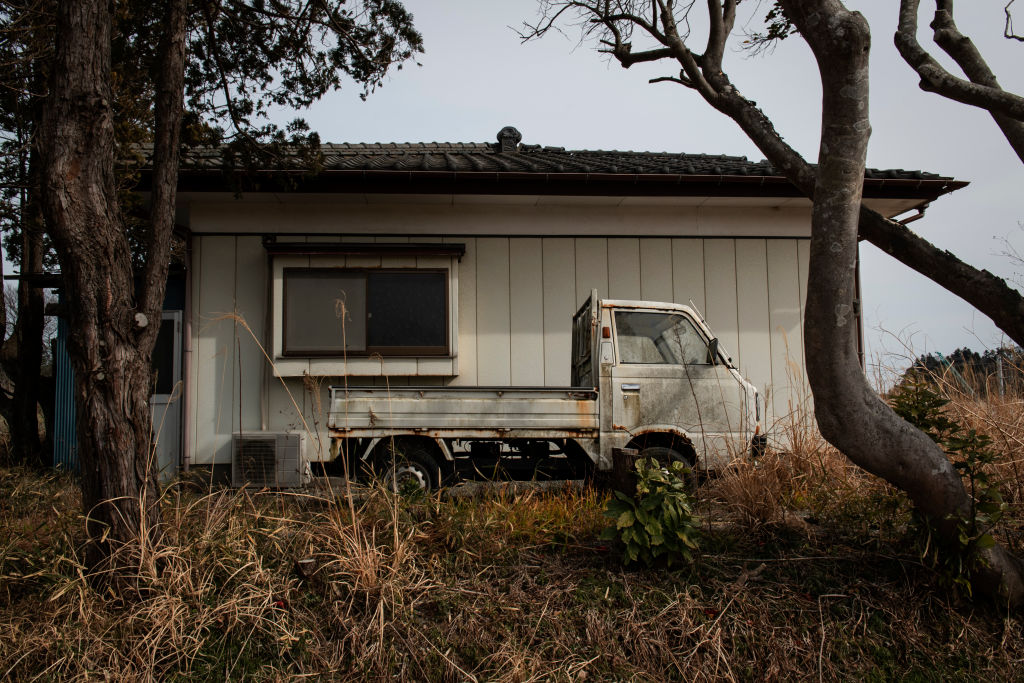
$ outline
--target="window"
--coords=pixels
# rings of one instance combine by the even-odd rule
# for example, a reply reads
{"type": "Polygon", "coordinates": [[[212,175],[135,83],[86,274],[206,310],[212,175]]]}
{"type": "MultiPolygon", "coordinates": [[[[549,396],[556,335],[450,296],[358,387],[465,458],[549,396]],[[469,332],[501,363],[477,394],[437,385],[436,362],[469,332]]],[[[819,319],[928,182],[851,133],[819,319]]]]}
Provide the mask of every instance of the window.
{"type": "Polygon", "coordinates": [[[448,270],[401,269],[359,270],[336,268],[283,268],[283,353],[290,356],[393,355],[448,355],[449,350],[448,270]]]}
{"type": "Polygon", "coordinates": [[[615,316],[620,362],[642,364],[709,364],[709,353],[707,344],[692,322],[683,316],[661,313],[616,311],[615,316]]]}

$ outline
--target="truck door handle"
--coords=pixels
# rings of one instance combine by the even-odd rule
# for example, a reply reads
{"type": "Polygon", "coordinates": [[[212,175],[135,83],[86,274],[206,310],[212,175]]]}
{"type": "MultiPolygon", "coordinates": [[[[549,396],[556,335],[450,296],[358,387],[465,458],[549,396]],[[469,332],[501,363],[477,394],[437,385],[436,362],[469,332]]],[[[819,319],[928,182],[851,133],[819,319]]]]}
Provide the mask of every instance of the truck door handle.
{"type": "Polygon", "coordinates": [[[621,391],[640,391],[640,384],[628,384],[625,383],[621,384],[621,391]]]}

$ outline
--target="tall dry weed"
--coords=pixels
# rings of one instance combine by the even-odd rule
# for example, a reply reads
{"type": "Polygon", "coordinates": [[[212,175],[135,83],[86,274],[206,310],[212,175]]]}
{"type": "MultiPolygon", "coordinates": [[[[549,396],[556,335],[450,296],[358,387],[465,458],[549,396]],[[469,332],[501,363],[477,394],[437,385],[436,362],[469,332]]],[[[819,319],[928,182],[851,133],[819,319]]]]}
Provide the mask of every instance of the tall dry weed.
{"type": "MultiPolygon", "coordinates": [[[[309,650],[334,652],[325,670],[362,662],[384,668],[393,654],[386,645],[387,626],[430,585],[416,565],[412,548],[414,531],[402,530],[396,536],[390,528],[396,520],[354,518],[334,500],[282,494],[220,491],[198,496],[170,488],[164,506],[168,530],[163,543],[144,560],[130,584],[114,584],[87,573],[77,550],[81,547],[81,516],[73,508],[53,511],[62,521],[58,538],[49,539],[63,553],[32,573],[24,565],[38,564],[38,541],[16,535],[0,549],[0,678],[27,678],[43,673],[48,678],[162,679],[172,674],[189,678],[242,678],[270,674],[298,658],[308,660],[309,650]]],[[[146,553],[129,547],[121,550],[145,559],[146,553]]],[[[19,514],[23,524],[34,516],[19,514]]]]}
{"type": "Polygon", "coordinates": [[[770,446],[764,455],[755,459],[746,456],[738,457],[707,486],[707,494],[720,505],[717,513],[749,530],[756,530],[769,525],[845,514],[843,510],[861,507],[870,499],[884,496],[885,485],[857,468],[820,435],[809,411],[810,397],[806,396],[790,404],[788,413],[778,418],[769,426],[770,446]]]}
{"type": "MultiPolygon", "coordinates": [[[[1023,653],[1018,623],[952,609],[928,593],[919,564],[892,562],[864,550],[861,537],[845,544],[832,541],[794,552],[757,550],[761,557],[751,564],[748,543],[735,550],[725,542],[682,571],[626,571],[598,540],[603,495],[578,487],[522,492],[509,487],[474,496],[397,498],[380,488],[347,505],[324,497],[244,491],[193,492],[172,487],[164,507],[169,533],[156,576],[146,575],[132,595],[117,595],[86,577],[75,551],[83,541],[73,482],[0,470],[0,680],[277,680],[309,677],[336,680],[446,681],[791,679],[849,677],[1006,679],[1023,653]]],[[[799,482],[808,478],[795,467],[788,477],[799,482]]]]}

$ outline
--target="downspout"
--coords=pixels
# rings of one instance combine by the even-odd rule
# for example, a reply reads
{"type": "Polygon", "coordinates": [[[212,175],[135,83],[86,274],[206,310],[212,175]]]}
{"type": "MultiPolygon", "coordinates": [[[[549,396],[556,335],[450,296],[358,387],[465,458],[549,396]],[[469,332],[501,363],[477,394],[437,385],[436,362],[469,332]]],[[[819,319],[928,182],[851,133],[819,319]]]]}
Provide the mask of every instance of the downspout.
{"type": "Polygon", "coordinates": [[[191,459],[192,415],[191,411],[192,395],[193,388],[190,381],[192,360],[192,308],[193,288],[192,283],[194,271],[192,267],[192,238],[191,231],[187,231],[184,236],[186,255],[185,306],[183,332],[183,380],[184,384],[182,412],[182,444],[181,448],[182,468],[183,472],[189,472],[191,459]]]}
{"type": "Polygon", "coordinates": [[[903,219],[896,221],[899,225],[904,226],[921,219],[924,218],[926,210],[930,205],[930,203],[925,203],[915,208],[917,213],[903,219]]]}
{"type": "Polygon", "coordinates": [[[855,285],[856,289],[854,303],[854,314],[856,321],[856,327],[858,356],[860,363],[861,369],[866,371],[866,355],[865,342],[862,297],[861,262],[858,244],[855,266],[855,285]]]}

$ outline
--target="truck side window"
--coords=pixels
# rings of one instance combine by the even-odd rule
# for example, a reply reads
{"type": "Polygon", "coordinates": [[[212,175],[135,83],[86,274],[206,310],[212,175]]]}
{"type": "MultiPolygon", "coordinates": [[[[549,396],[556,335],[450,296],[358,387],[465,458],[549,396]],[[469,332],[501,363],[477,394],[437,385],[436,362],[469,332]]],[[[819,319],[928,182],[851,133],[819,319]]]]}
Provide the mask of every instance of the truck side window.
{"type": "Polygon", "coordinates": [[[685,316],[663,313],[623,311],[616,311],[615,316],[620,362],[639,364],[709,364],[707,343],[689,320],[685,316]]]}

